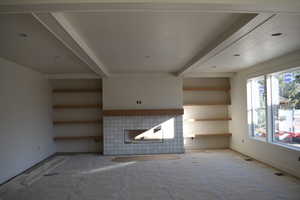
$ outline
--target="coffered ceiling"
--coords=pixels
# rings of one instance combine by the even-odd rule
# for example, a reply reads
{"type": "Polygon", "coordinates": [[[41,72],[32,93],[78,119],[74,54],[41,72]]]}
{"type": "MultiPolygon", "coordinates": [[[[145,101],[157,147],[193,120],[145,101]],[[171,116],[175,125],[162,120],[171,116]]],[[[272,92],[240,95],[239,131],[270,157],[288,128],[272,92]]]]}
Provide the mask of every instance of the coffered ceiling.
{"type": "Polygon", "coordinates": [[[226,1],[222,3],[202,0],[193,2],[179,3],[142,3],[134,1],[130,3],[124,1],[117,3],[106,3],[102,1],[87,1],[73,0],[69,1],[26,0],[22,1],[0,1],[0,57],[10,60],[46,74],[95,74],[100,77],[127,74],[170,74],[188,76],[188,75],[216,73],[226,74],[236,72],[281,55],[300,49],[300,3],[294,2],[294,7],[289,4],[261,4],[257,3],[249,4],[245,1],[226,1]]]}

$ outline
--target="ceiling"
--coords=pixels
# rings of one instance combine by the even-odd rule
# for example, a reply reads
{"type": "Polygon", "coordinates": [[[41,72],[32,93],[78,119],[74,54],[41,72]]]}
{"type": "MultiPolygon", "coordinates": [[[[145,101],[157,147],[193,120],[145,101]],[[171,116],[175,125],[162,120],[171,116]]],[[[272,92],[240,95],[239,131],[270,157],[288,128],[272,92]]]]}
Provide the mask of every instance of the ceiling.
{"type": "Polygon", "coordinates": [[[200,64],[194,72],[235,72],[257,64],[283,55],[300,49],[300,15],[276,15],[265,23],[265,24],[259,27],[245,37],[217,55],[213,57],[206,62],[202,64],[200,64]],[[282,33],[282,35],[276,36],[271,35],[275,33],[282,33]],[[235,56],[235,54],[239,54],[241,56],[235,56]]]}
{"type": "Polygon", "coordinates": [[[140,74],[171,73],[177,75],[192,76],[221,76],[242,70],[268,60],[300,49],[300,9],[285,7],[283,12],[280,12],[280,7],[276,7],[277,12],[270,12],[271,7],[263,7],[255,12],[255,6],[230,4],[226,5],[215,3],[193,6],[189,4],[171,5],[161,4],[132,4],[76,3],[60,4],[45,0],[40,4],[36,1],[29,1],[25,4],[7,1],[4,6],[0,4],[0,57],[4,58],[46,74],[54,75],[71,74],[92,74],[96,74],[101,77],[106,76],[135,73],[140,74]],[[271,35],[275,33],[283,33],[277,37],[271,35]]]}
{"type": "Polygon", "coordinates": [[[92,12],[81,12],[79,13],[65,13],[65,17],[101,60],[111,73],[129,73],[166,72],[175,72],[179,70],[184,66],[199,52],[205,48],[218,37],[236,23],[243,16],[242,14],[222,13],[176,12],[92,12]]]}
{"type": "Polygon", "coordinates": [[[0,24],[1,28],[0,35],[0,57],[10,60],[40,72],[51,74],[72,73],[91,73],[92,71],[66,47],[51,33],[39,22],[30,14],[0,14],[0,24]]]}

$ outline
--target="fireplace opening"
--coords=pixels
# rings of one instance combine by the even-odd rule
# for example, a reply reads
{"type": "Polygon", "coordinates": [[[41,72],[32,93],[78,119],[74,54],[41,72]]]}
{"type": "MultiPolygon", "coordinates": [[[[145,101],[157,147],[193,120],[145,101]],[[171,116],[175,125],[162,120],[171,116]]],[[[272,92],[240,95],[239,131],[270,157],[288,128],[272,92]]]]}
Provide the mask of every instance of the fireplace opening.
{"type": "Polygon", "coordinates": [[[158,127],[151,129],[125,129],[124,132],[124,143],[126,144],[130,144],[135,143],[133,144],[140,143],[162,143],[163,141],[163,131],[161,126],[158,126],[158,127]]]}

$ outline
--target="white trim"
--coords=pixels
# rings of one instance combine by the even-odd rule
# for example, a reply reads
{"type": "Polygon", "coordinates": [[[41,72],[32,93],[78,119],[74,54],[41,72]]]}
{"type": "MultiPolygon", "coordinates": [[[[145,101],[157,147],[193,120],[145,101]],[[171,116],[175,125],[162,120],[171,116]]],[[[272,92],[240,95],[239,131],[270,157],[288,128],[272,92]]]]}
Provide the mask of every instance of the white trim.
{"type": "Polygon", "coordinates": [[[191,73],[188,73],[183,75],[183,78],[206,78],[204,77],[211,78],[215,78],[219,77],[226,78],[230,78],[232,77],[237,73],[233,72],[195,72],[191,73]]]}
{"type": "Polygon", "coordinates": [[[131,12],[159,11],[169,12],[176,11],[180,11],[189,12],[193,11],[238,13],[279,13],[300,14],[300,3],[296,0],[286,0],[282,1],[274,0],[238,0],[240,1],[234,0],[67,0],[21,0],[1,0],[0,5],[0,13],[48,12],[77,12],[110,11],[118,11],[122,12],[127,11],[131,12]]]}
{"type": "Polygon", "coordinates": [[[261,142],[268,143],[267,139],[268,138],[264,139],[257,137],[253,136],[249,136],[249,140],[250,139],[261,142]]]}
{"type": "Polygon", "coordinates": [[[46,77],[48,79],[101,79],[101,77],[100,76],[96,74],[86,73],[69,73],[67,74],[47,74],[46,77]]]}
{"type": "Polygon", "coordinates": [[[291,146],[292,145],[285,144],[278,142],[268,142],[271,144],[283,147],[289,149],[293,150],[300,151],[300,148],[291,146]]]}
{"type": "Polygon", "coordinates": [[[141,72],[137,73],[133,72],[131,73],[110,73],[110,76],[108,77],[176,77],[173,73],[159,72],[143,72],[143,73],[141,72]]]}

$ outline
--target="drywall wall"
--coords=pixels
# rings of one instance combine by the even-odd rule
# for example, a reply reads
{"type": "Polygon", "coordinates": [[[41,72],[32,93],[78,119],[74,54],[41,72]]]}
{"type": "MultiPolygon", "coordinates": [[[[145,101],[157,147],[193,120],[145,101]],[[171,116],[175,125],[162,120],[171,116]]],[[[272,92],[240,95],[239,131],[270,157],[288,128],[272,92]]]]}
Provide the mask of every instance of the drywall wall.
{"type": "Polygon", "coordinates": [[[300,161],[298,160],[300,156],[300,150],[294,150],[273,144],[260,141],[249,138],[247,127],[247,117],[246,86],[246,82],[248,78],[264,74],[278,71],[294,67],[300,67],[300,51],[298,51],[293,53],[280,57],[245,70],[238,73],[231,79],[231,83],[232,117],[232,127],[231,127],[233,135],[231,141],[231,148],[235,150],[250,156],[256,159],[269,164],[275,167],[290,173],[296,176],[300,177],[300,161]]]}
{"type": "Polygon", "coordinates": [[[171,76],[129,76],[111,77],[103,79],[103,109],[159,109],[178,108],[182,108],[182,79],[177,77],[171,76]],[[141,100],[141,104],[137,104],[137,100],[141,100]]]}
{"type": "MultiPolygon", "coordinates": [[[[219,121],[197,121],[196,119],[228,118],[230,118],[230,113],[227,105],[212,105],[206,106],[202,105],[200,106],[184,106],[184,119],[183,123],[184,139],[184,143],[185,149],[204,149],[227,148],[229,147],[229,136],[205,136],[198,137],[195,135],[204,134],[225,133],[229,133],[229,120],[219,121]]],[[[185,90],[183,93],[183,100],[184,104],[213,103],[211,102],[221,103],[225,103],[230,102],[230,94],[226,91],[189,91],[185,90]]],[[[199,87],[216,88],[224,87],[229,88],[230,86],[228,78],[185,78],[183,81],[183,87],[186,88],[199,88],[199,87]]]]}
{"type": "MultiPolygon", "coordinates": [[[[102,136],[102,121],[94,123],[90,123],[54,124],[54,133],[55,137],[62,137],[85,136],[102,136]]],[[[61,105],[96,104],[102,104],[102,92],[80,92],[64,93],[58,92],[60,93],[53,93],[53,105],[61,105]]],[[[79,109],[54,109],[53,114],[53,121],[92,120],[102,120],[102,112],[101,108],[81,108],[79,109]]],[[[55,141],[57,152],[102,152],[102,142],[96,142],[92,139],[83,139],[79,140],[57,140],[55,141]]],[[[53,89],[101,89],[101,79],[55,79],[51,81],[51,85],[53,89]]]]}
{"type": "Polygon", "coordinates": [[[47,79],[41,74],[32,70],[0,58],[0,145],[0,183],[1,183],[18,174],[51,155],[55,152],[55,146],[53,141],[51,97],[51,89],[47,79]]]}

